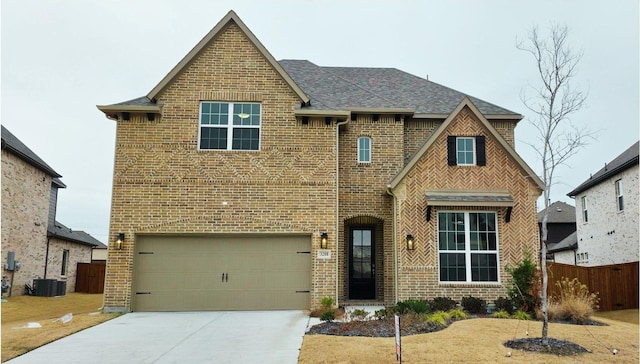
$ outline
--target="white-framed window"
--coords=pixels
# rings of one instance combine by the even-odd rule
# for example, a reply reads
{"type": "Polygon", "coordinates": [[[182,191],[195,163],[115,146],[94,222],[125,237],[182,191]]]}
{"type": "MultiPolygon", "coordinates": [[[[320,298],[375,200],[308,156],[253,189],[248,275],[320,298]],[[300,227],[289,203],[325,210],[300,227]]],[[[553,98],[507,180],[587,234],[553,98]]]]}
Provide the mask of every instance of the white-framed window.
{"type": "Polygon", "coordinates": [[[61,276],[66,276],[68,271],[69,249],[64,249],[63,252],[62,257],[61,272],[61,276]]]}
{"type": "Polygon", "coordinates": [[[261,103],[220,102],[204,101],[200,103],[199,140],[199,149],[204,150],[214,149],[219,150],[260,150],[261,108],[261,103]]]}
{"type": "Polygon", "coordinates": [[[620,211],[619,212],[624,210],[623,192],[622,185],[622,179],[619,179],[615,181],[615,189],[616,199],[617,211],[620,211]]]}
{"type": "Polygon", "coordinates": [[[588,222],[588,205],[587,196],[583,196],[581,199],[582,209],[583,222],[588,222]]]}
{"type": "Polygon", "coordinates": [[[499,273],[498,264],[499,260],[498,251],[497,217],[495,212],[474,212],[454,211],[450,212],[438,212],[439,282],[499,282],[499,273]]]}
{"type": "Polygon", "coordinates": [[[358,140],[358,163],[371,163],[371,138],[367,137],[359,137],[358,140]]]}
{"type": "Polygon", "coordinates": [[[456,145],[457,165],[475,165],[475,138],[467,137],[458,137],[456,141],[456,145]]]}

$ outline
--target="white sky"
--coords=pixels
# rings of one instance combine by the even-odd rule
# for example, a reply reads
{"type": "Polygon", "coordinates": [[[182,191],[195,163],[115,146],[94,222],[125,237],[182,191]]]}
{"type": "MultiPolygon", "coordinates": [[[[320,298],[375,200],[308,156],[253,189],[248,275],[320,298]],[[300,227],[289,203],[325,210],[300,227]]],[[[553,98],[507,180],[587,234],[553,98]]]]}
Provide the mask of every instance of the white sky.
{"type": "Polygon", "coordinates": [[[106,244],[108,236],[116,123],[106,118],[94,105],[114,103],[146,95],[227,12],[233,9],[276,59],[306,59],[323,66],[393,67],[433,81],[525,115],[516,130],[516,149],[535,171],[541,171],[536,155],[526,143],[534,141],[533,130],[526,118],[530,114],[518,98],[521,90],[536,80],[535,67],[531,56],[515,48],[516,38],[523,39],[534,24],[544,30],[551,22],[566,23],[570,30],[570,41],[575,49],[585,51],[574,85],[589,93],[586,106],[572,117],[573,122],[600,131],[597,139],[556,173],[557,184],[552,187],[552,199],[575,204],[566,194],[635,142],[639,136],[639,8],[637,0],[611,1],[488,1],[308,1],[102,0],[3,0],[1,4],[1,123],[58,172],[68,188],[59,192],[57,220],[76,230],[84,230],[106,244]]]}

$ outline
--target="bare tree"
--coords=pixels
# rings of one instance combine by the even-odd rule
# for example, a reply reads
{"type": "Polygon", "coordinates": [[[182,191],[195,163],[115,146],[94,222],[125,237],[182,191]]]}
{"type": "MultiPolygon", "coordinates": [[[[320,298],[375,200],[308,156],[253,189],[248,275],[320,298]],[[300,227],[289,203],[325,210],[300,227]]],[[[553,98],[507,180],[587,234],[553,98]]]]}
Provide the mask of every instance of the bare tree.
{"type": "Polygon", "coordinates": [[[521,101],[536,116],[529,119],[537,131],[537,143],[531,143],[542,163],[541,178],[545,185],[543,193],[545,211],[541,225],[541,250],[540,255],[543,279],[541,296],[543,319],[542,339],[544,345],[549,346],[548,331],[548,306],[547,291],[548,279],[546,265],[548,225],[547,224],[551,190],[554,183],[554,173],[557,167],[563,164],[583,147],[593,135],[586,127],[571,123],[570,115],[578,111],[583,105],[586,99],[586,94],[572,87],[571,83],[574,77],[578,64],[582,57],[583,52],[574,52],[568,41],[568,26],[551,24],[548,38],[542,38],[536,26],[530,31],[526,40],[517,43],[517,48],[531,54],[535,60],[539,78],[535,84],[530,84],[528,89],[521,92],[521,101]]]}

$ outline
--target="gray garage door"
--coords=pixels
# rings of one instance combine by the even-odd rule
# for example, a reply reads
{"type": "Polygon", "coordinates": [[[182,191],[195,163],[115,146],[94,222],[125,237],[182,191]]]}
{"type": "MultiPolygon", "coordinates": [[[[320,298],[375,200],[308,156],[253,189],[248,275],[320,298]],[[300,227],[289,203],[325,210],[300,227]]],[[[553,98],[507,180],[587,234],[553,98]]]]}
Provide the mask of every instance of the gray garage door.
{"type": "Polygon", "coordinates": [[[308,309],[311,274],[310,236],[273,236],[138,236],[136,243],[133,283],[133,311],[244,310],[297,309],[308,309]]]}

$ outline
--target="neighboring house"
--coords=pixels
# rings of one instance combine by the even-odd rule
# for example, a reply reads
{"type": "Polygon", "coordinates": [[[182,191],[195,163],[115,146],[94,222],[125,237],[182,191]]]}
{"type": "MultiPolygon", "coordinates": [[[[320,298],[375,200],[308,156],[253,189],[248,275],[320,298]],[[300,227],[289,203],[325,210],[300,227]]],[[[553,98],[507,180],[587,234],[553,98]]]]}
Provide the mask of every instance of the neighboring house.
{"type": "MultiPolygon", "coordinates": [[[[556,201],[548,207],[547,229],[548,229],[547,241],[548,251],[548,259],[553,260],[553,254],[560,249],[565,250],[571,248],[564,245],[559,245],[557,244],[576,232],[575,211],[575,207],[572,206],[560,201],[556,201]]],[[[545,211],[544,209],[538,213],[538,225],[540,230],[540,234],[542,234],[542,221],[545,211]]]]}
{"type": "Polygon", "coordinates": [[[639,236],[638,232],[639,214],[638,194],[639,190],[639,143],[637,142],[598,171],[567,195],[576,200],[576,211],[577,233],[573,240],[569,240],[562,245],[575,245],[574,249],[554,253],[556,262],[586,266],[597,266],[635,262],[639,261],[639,236]]]}
{"type": "Polygon", "coordinates": [[[34,279],[45,278],[66,282],[66,292],[74,292],[76,273],[76,263],[81,262],[90,262],[93,247],[99,243],[96,239],[82,231],[73,231],[55,220],[57,204],[58,189],[66,187],[59,178],[62,177],[2,125],[1,129],[2,139],[2,257],[3,276],[12,287],[10,295],[23,295],[25,283],[32,284],[34,279]]]}
{"type": "Polygon", "coordinates": [[[108,248],[105,244],[101,243],[93,249],[92,252],[91,262],[94,263],[102,263],[106,264],[106,262],[108,254],[108,248]]]}
{"type": "Polygon", "coordinates": [[[506,267],[518,265],[525,251],[537,251],[538,233],[535,202],[543,189],[542,182],[514,150],[514,129],[522,115],[393,68],[322,67],[303,60],[276,61],[234,12],[230,12],[144,97],[98,108],[117,123],[115,162],[105,297],[105,311],[269,309],[305,309],[319,307],[322,297],[334,297],[339,305],[365,303],[390,305],[399,300],[448,296],[457,300],[470,295],[491,300],[505,295],[506,267]]]}

